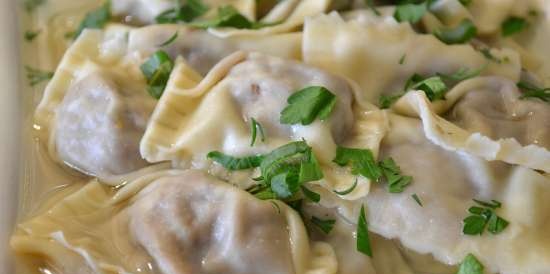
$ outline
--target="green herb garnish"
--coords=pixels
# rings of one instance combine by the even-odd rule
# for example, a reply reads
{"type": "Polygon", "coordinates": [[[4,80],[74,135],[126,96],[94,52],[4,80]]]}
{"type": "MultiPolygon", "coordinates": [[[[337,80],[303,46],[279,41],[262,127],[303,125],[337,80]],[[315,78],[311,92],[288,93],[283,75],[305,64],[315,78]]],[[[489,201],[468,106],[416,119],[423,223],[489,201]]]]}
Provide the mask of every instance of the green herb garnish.
{"type": "Polygon", "coordinates": [[[372,10],[375,15],[377,16],[381,16],[381,14],[377,9],[375,5],[373,0],[364,0],[365,5],[371,10],[372,10]]]}
{"type": "Polygon", "coordinates": [[[41,30],[34,31],[28,30],[27,30],[24,35],[25,40],[29,42],[33,41],[41,32],[41,30]]]}
{"type": "Polygon", "coordinates": [[[296,124],[300,123],[303,125],[310,125],[317,117],[321,120],[326,120],[331,113],[336,103],[337,99],[335,95],[326,88],[318,86],[310,86],[294,93],[287,99],[288,105],[281,113],[280,122],[283,124],[296,124]]]}
{"type": "Polygon", "coordinates": [[[423,207],[423,203],[421,201],[419,197],[415,192],[412,196],[411,194],[411,196],[419,206],[423,207]]]}
{"type": "Polygon", "coordinates": [[[477,32],[477,28],[470,19],[465,19],[456,26],[451,28],[444,28],[437,30],[434,34],[438,39],[447,44],[460,44],[465,43],[472,39],[472,38],[476,36],[477,32]]]}
{"type": "Polygon", "coordinates": [[[464,225],[463,228],[463,233],[467,235],[481,235],[486,227],[489,232],[493,234],[497,234],[503,231],[507,227],[509,223],[504,219],[500,217],[496,214],[494,210],[501,207],[501,203],[493,199],[491,202],[486,202],[474,199],[474,203],[475,202],[482,207],[474,206],[470,207],[468,211],[471,215],[467,217],[463,220],[464,225]]]}
{"type": "Polygon", "coordinates": [[[413,24],[417,23],[424,15],[428,9],[428,2],[423,2],[418,4],[412,3],[406,3],[397,5],[393,17],[399,22],[403,22],[407,21],[413,24]]]}
{"type": "Polygon", "coordinates": [[[356,188],[358,183],[358,179],[356,178],[353,185],[347,189],[343,190],[344,191],[339,191],[333,190],[333,192],[341,196],[346,195],[350,193],[356,188]]]}
{"type": "Polygon", "coordinates": [[[391,193],[400,193],[404,191],[405,187],[409,185],[412,180],[412,176],[403,176],[400,169],[392,158],[387,158],[380,162],[379,165],[387,181],[388,185],[388,191],[391,193]]]}
{"type": "Polygon", "coordinates": [[[316,193],[317,192],[312,191],[304,186],[303,185],[301,186],[302,192],[306,198],[307,198],[313,202],[317,203],[320,202],[321,198],[320,194],[316,193]]]}
{"type": "Polygon", "coordinates": [[[44,71],[30,67],[31,66],[25,66],[26,74],[30,86],[34,86],[44,81],[47,81],[53,78],[54,74],[53,72],[44,71]]]}
{"type": "Polygon", "coordinates": [[[159,99],[163,93],[170,76],[172,69],[173,71],[174,64],[169,55],[165,51],[159,50],[152,55],[145,63],[140,66],[142,72],[147,80],[149,94],[154,98],[159,99]]]}
{"type": "Polygon", "coordinates": [[[28,13],[32,12],[38,7],[46,3],[46,0],[25,0],[23,4],[23,5],[25,9],[28,13]]]}
{"type": "Polygon", "coordinates": [[[242,158],[230,156],[222,153],[218,151],[213,151],[207,154],[207,158],[208,158],[221,165],[225,168],[229,170],[241,170],[253,168],[260,166],[263,156],[254,156],[240,157],[242,158]]]}
{"type": "Polygon", "coordinates": [[[171,44],[172,43],[178,38],[179,33],[177,30],[171,37],[164,42],[157,46],[160,47],[164,47],[171,44]]]}
{"type": "Polygon", "coordinates": [[[335,223],[336,223],[336,220],[332,219],[323,220],[314,216],[311,217],[311,222],[323,232],[326,234],[329,234],[333,228],[335,223]]]}
{"type": "Polygon", "coordinates": [[[442,81],[441,77],[437,76],[433,76],[425,79],[413,85],[410,89],[413,90],[423,90],[430,101],[440,100],[443,99],[445,94],[448,90],[447,85],[442,81]]]}
{"type": "Polygon", "coordinates": [[[199,28],[231,27],[239,29],[259,29],[265,27],[275,25],[280,23],[272,23],[254,22],[249,20],[243,15],[238,12],[234,7],[230,6],[224,6],[219,8],[218,7],[217,15],[215,18],[208,20],[200,21],[196,21],[189,24],[191,26],[199,28]]]}
{"type": "Polygon", "coordinates": [[[336,158],[332,161],[341,166],[351,165],[351,172],[355,175],[359,174],[376,182],[383,174],[381,169],[375,159],[372,153],[369,149],[345,148],[338,145],[336,153],[336,158]]]}
{"type": "Polygon", "coordinates": [[[403,176],[400,169],[392,158],[388,158],[378,162],[374,159],[372,152],[368,149],[347,148],[339,146],[338,145],[336,153],[336,158],[332,161],[341,166],[351,165],[351,173],[355,175],[359,174],[373,181],[380,181],[383,177],[388,184],[388,191],[391,193],[398,193],[403,192],[404,188],[410,184],[412,180],[411,176],[403,176]]]}
{"type": "Polygon", "coordinates": [[[461,263],[458,271],[457,274],[483,274],[484,267],[477,259],[474,255],[470,254],[468,254],[461,263]]]}
{"type": "Polygon", "coordinates": [[[404,54],[400,57],[399,62],[400,65],[404,64],[406,56],[406,54],[404,54]]]}
{"type": "Polygon", "coordinates": [[[520,32],[525,28],[528,26],[528,22],[524,19],[519,17],[512,17],[514,16],[510,17],[501,24],[501,32],[504,37],[513,35],[514,34],[520,32]]]}
{"type": "Polygon", "coordinates": [[[156,22],[160,24],[176,23],[181,22],[190,22],[199,17],[205,14],[208,10],[208,6],[203,3],[202,0],[185,0],[186,4],[182,5],[181,1],[177,1],[177,5],[175,8],[167,10],[158,15],[155,19],[156,22]]]}
{"type": "Polygon", "coordinates": [[[99,8],[86,14],[83,20],[75,32],[73,38],[76,39],[81,34],[83,30],[87,28],[94,29],[101,29],[111,20],[110,1],[108,0],[99,8]]]}
{"type": "Polygon", "coordinates": [[[366,255],[370,257],[374,256],[373,255],[368,232],[368,225],[365,214],[364,206],[362,206],[360,212],[360,214],[358,218],[358,222],[356,234],[357,239],[356,244],[356,246],[357,250],[366,255]]]}
{"type": "Polygon", "coordinates": [[[209,153],[208,157],[221,164],[228,169],[233,170],[250,169],[260,166],[261,176],[254,179],[258,184],[248,189],[250,193],[261,199],[281,199],[289,202],[301,189],[305,197],[317,203],[320,199],[320,195],[304,187],[304,183],[320,180],[324,177],[318,162],[310,146],[304,141],[300,141],[287,144],[276,149],[265,155],[251,156],[240,158],[230,156],[214,151],[209,153]]]}
{"type": "Polygon", "coordinates": [[[254,146],[257,136],[257,131],[259,130],[261,137],[261,141],[264,142],[265,142],[265,137],[263,128],[260,123],[259,123],[253,118],[251,118],[251,126],[250,124],[251,130],[251,142],[250,146],[254,146]]]}
{"type": "Polygon", "coordinates": [[[521,89],[523,92],[519,99],[523,99],[532,98],[537,98],[545,102],[550,102],[550,88],[540,88],[530,83],[522,81],[521,81],[517,83],[517,87],[521,89]]]}
{"type": "Polygon", "coordinates": [[[441,73],[437,73],[437,75],[444,79],[449,80],[455,82],[459,82],[475,77],[479,76],[482,71],[486,68],[487,64],[478,69],[474,69],[462,68],[457,71],[454,73],[449,75],[441,73]]]}
{"type": "Polygon", "coordinates": [[[389,95],[381,95],[379,98],[379,104],[382,109],[386,109],[388,108],[392,105],[400,98],[404,95],[402,92],[401,94],[389,95]]]}
{"type": "Polygon", "coordinates": [[[459,1],[463,6],[467,7],[473,0],[459,0],[459,1]]]}

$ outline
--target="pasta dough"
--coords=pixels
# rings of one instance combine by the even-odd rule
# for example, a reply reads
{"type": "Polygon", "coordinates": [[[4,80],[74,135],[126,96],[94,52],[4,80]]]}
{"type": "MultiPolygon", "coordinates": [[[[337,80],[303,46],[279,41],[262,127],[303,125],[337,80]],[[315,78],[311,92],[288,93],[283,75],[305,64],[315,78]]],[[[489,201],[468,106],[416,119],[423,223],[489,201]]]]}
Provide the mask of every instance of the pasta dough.
{"type": "Polygon", "coordinates": [[[46,263],[52,264],[63,273],[196,273],[257,273],[262,270],[271,273],[308,273],[310,266],[319,273],[334,273],[334,266],[309,263],[313,261],[334,261],[330,246],[314,242],[311,249],[302,223],[298,215],[284,204],[277,202],[261,201],[246,193],[199,171],[182,171],[168,170],[150,174],[133,181],[116,193],[97,182],[90,183],[83,189],[67,197],[47,212],[20,225],[18,235],[13,237],[11,243],[16,252],[40,257],[46,263]],[[84,236],[78,231],[85,226],[87,232],[84,236]]]}

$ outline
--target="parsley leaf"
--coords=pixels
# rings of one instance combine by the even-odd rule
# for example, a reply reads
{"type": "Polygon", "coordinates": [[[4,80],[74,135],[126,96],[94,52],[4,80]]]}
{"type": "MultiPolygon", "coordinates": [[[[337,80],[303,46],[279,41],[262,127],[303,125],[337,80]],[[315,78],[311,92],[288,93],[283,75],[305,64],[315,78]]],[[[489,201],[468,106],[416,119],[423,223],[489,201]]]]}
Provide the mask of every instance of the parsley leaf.
{"type": "Polygon", "coordinates": [[[400,65],[404,64],[406,56],[406,54],[404,54],[400,57],[399,62],[400,65]]]}
{"type": "Polygon", "coordinates": [[[160,47],[164,47],[172,43],[178,38],[179,33],[177,30],[173,35],[164,42],[157,46],[160,47]]]}
{"type": "Polygon", "coordinates": [[[149,94],[154,98],[159,99],[163,93],[170,76],[172,70],[174,66],[174,64],[170,57],[165,51],[159,50],[152,55],[145,63],[140,66],[142,72],[147,80],[149,94]]]}
{"type": "Polygon", "coordinates": [[[491,200],[491,202],[486,202],[474,199],[474,201],[482,207],[475,206],[469,207],[468,212],[472,214],[463,220],[464,225],[463,228],[463,233],[466,235],[481,235],[486,227],[489,232],[493,234],[497,234],[501,232],[508,226],[509,222],[502,218],[497,215],[494,210],[501,207],[501,203],[495,200],[491,200]]]}
{"type": "Polygon", "coordinates": [[[341,166],[351,165],[352,169],[351,170],[352,174],[359,174],[376,182],[382,175],[382,170],[378,165],[372,153],[369,149],[345,148],[338,145],[335,158],[333,162],[341,166]]]}
{"type": "Polygon", "coordinates": [[[85,17],[75,32],[73,38],[76,39],[81,34],[83,30],[87,28],[96,29],[101,29],[111,20],[110,1],[108,0],[99,8],[86,14],[85,17]]]}
{"type": "Polygon", "coordinates": [[[333,227],[336,222],[336,220],[332,219],[323,220],[318,218],[314,216],[311,217],[311,222],[316,226],[323,232],[326,234],[329,234],[333,228],[333,227]]]}
{"type": "Polygon", "coordinates": [[[278,174],[273,177],[270,183],[271,189],[278,197],[282,199],[286,199],[291,197],[300,189],[300,184],[298,179],[298,175],[290,169],[290,171],[278,174]]]}
{"type": "Polygon", "coordinates": [[[249,169],[254,168],[260,166],[263,156],[257,155],[259,156],[250,156],[239,158],[227,155],[222,153],[218,151],[212,151],[207,154],[207,158],[208,158],[218,163],[224,167],[229,170],[238,170],[249,169]]]}
{"type": "Polygon", "coordinates": [[[461,263],[458,271],[457,274],[483,274],[484,267],[477,259],[474,255],[470,254],[468,254],[461,263]]]}
{"type": "Polygon", "coordinates": [[[517,87],[524,91],[522,95],[521,94],[520,99],[534,98],[538,98],[541,100],[545,102],[550,102],[550,88],[540,88],[530,83],[522,81],[521,81],[517,83],[517,87]]]}
{"type": "Polygon", "coordinates": [[[347,189],[343,190],[344,191],[339,191],[333,190],[333,192],[341,196],[346,195],[350,193],[356,188],[358,183],[358,179],[356,178],[353,185],[347,189]]]}
{"type": "Polygon", "coordinates": [[[374,256],[373,255],[368,232],[368,222],[367,224],[365,213],[364,206],[362,206],[360,212],[360,214],[358,218],[358,222],[356,234],[357,239],[356,244],[356,246],[357,250],[366,255],[370,257],[374,256]]]}
{"type": "Polygon", "coordinates": [[[465,43],[472,39],[472,38],[476,36],[477,32],[477,28],[470,19],[463,19],[457,26],[450,28],[443,28],[435,31],[434,35],[443,42],[447,44],[460,44],[465,43]]]}
{"type": "Polygon", "coordinates": [[[283,109],[281,113],[280,122],[283,124],[295,124],[300,123],[303,125],[310,125],[317,117],[321,120],[326,120],[331,113],[336,103],[336,96],[326,88],[317,86],[311,86],[293,93],[287,100],[289,105],[283,109]]]}
{"type": "Polygon", "coordinates": [[[208,6],[203,3],[202,0],[186,0],[186,4],[182,6],[181,1],[176,2],[179,4],[174,8],[167,10],[158,15],[155,19],[156,22],[160,24],[176,23],[181,22],[190,22],[196,18],[200,17],[208,11],[208,6]]]}
{"type": "Polygon", "coordinates": [[[529,25],[528,24],[526,20],[522,18],[513,16],[511,17],[510,17],[501,24],[501,32],[504,37],[513,35],[514,34],[520,32],[525,28],[529,25]]]}
{"type": "Polygon", "coordinates": [[[364,0],[365,4],[369,9],[373,11],[373,13],[377,16],[381,16],[381,14],[377,9],[375,5],[373,0],[364,0]]]}
{"type": "Polygon", "coordinates": [[[380,108],[384,109],[388,108],[392,105],[400,98],[405,94],[396,94],[394,95],[381,95],[379,98],[379,102],[380,108]]]}
{"type": "Polygon", "coordinates": [[[190,26],[201,28],[228,27],[231,27],[239,29],[257,29],[277,24],[280,22],[272,23],[254,22],[249,20],[237,10],[232,6],[225,6],[218,8],[218,9],[216,18],[201,21],[197,21],[190,23],[190,26]]]}
{"type": "Polygon", "coordinates": [[[23,4],[23,5],[25,9],[28,13],[32,12],[38,7],[46,3],[46,0],[25,0],[25,1],[23,4]]]}
{"type": "Polygon", "coordinates": [[[24,35],[25,40],[28,42],[30,42],[34,40],[41,32],[41,30],[34,31],[28,30],[27,30],[24,35]]]}
{"type": "MultiPolygon", "coordinates": [[[[265,155],[261,162],[260,167],[264,184],[271,186],[272,191],[280,198],[287,199],[294,195],[300,188],[303,183],[319,180],[323,178],[323,174],[316,158],[312,151],[305,141],[297,141],[280,147],[265,155]]],[[[305,196],[313,200],[317,200],[316,195],[312,195],[311,191],[302,189],[305,196]]]]}
{"type": "Polygon", "coordinates": [[[301,186],[302,192],[304,195],[306,197],[313,202],[318,203],[321,199],[321,195],[309,189],[304,186],[301,186]]]}
{"type": "Polygon", "coordinates": [[[410,89],[417,90],[421,90],[425,92],[430,101],[438,100],[443,99],[445,94],[448,90],[447,86],[442,80],[440,76],[434,76],[425,79],[413,85],[410,89]]]}
{"type": "Polygon", "coordinates": [[[428,4],[425,2],[423,2],[418,4],[410,3],[401,4],[397,5],[393,17],[399,22],[403,22],[407,21],[414,24],[418,22],[424,15],[428,9],[428,4]]]}
{"type": "Polygon", "coordinates": [[[450,80],[456,82],[460,82],[480,75],[481,72],[486,68],[487,64],[478,69],[475,69],[461,68],[457,71],[454,73],[449,75],[441,73],[437,73],[437,75],[444,79],[450,80]]]}
{"type": "Polygon", "coordinates": [[[265,137],[263,128],[260,123],[259,123],[253,118],[251,118],[251,126],[250,124],[251,130],[251,134],[252,132],[251,138],[251,142],[250,146],[254,146],[257,136],[257,131],[260,130],[261,140],[263,142],[265,141],[265,137]]]}
{"type": "Polygon", "coordinates": [[[495,214],[492,214],[488,221],[488,224],[487,229],[490,233],[495,234],[497,234],[503,231],[509,224],[509,222],[495,214]]]}
{"type": "Polygon", "coordinates": [[[420,207],[423,207],[423,203],[421,201],[419,197],[415,192],[412,196],[411,194],[411,196],[420,207]]]}
{"type": "Polygon", "coordinates": [[[380,166],[385,177],[388,182],[388,189],[390,193],[400,193],[404,191],[404,188],[410,184],[412,180],[412,176],[405,176],[401,175],[401,171],[392,158],[387,158],[380,162],[380,166]]]}
{"type": "Polygon", "coordinates": [[[44,81],[47,81],[54,77],[54,73],[52,72],[44,71],[30,67],[31,66],[25,66],[26,74],[26,76],[28,80],[31,87],[36,85],[44,81]]]}

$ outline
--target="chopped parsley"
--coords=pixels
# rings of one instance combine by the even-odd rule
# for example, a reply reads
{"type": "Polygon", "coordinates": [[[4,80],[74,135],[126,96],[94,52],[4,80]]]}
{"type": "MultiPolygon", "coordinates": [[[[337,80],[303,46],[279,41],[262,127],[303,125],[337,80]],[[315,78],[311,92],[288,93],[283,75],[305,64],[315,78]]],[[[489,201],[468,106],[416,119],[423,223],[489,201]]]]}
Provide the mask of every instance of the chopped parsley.
{"type": "Polygon", "coordinates": [[[355,175],[359,174],[376,182],[382,175],[382,171],[380,167],[374,158],[372,152],[368,149],[347,148],[339,146],[337,148],[335,159],[333,159],[333,162],[341,166],[351,165],[351,172],[355,175]]]}
{"type": "Polygon", "coordinates": [[[194,21],[188,25],[199,28],[231,27],[239,29],[257,29],[277,24],[279,23],[269,23],[257,22],[251,21],[243,15],[236,9],[232,6],[224,6],[218,8],[217,15],[215,18],[207,20],[199,21],[194,21]]]}
{"type": "Polygon", "coordinates": [[[26,41],[30,42],[34,40],[41,32],[41,30],[34,31],[28,30],[24,33],[24,37],[26,41]]]}
{"type": "Polygon", "coordinates": [[[155,19],[156,22],[160,24],[165,24],[183,22],[190,22],[199,17],[205,14],[209,10],[208,6],[204,4],[202,0],[186,0],[184,5],[181,1],[177,1],[177,5],[175,8],[167,10],[158,15],[155,19]]]}
{"type": "Polygon", "coordinates": [[[312,191],[304,186],[301,186],[302,192],[306,198],[307,198],[313,202],[317,203],[320,202],[321,198],[320,194],[316,193],[317,192],[312,191]]]}
{"type": "Polygon", "coordinates": [[[528,26],[528,22],[524,19],[519,17],[515,17],[514,16],[510,17],[501,24],[501,30],[502,36],[507,37],[505,36],[510,36],[517,33],[522,31],[522,30],[528,26]]]}
{"type": "Polygon", "coordinates": [[[537,98],[545,102],[550,102],[550,88],[540,88],[530,83],[523,81],[521,81],[517,83],[517,87],[521,89],[523,93],[520,97],[520,99],[535,98],[537,98]]]}
{"type": "Polygon", "coordinates": [[[424,15],[428,10],[428,3],[426,2],[416,4],[414,3],[408,3],[398,4],[393,15],[395,19],[399,22],[405,22],[407,21],[413,24],[417,23],[424,15]]]}
{"type": "Polygon", "coordinates": [[[500,59],[495,56],[491,53],[489,48],[483,48],[479,50],[482,53],[485,58],[498,64],[504,63],[505,62],[509,62],[508,56],[503,59],[500,59]]]}
{"type": "Polygon", "coordinates": [[[423,207],[423,203],[421,201],[419,197],[415,192],[412,196],[411,194],[411,196],[420,207],[423,207]]]}
{"type": "Polygon", "coordinates": [[[264,142],[265,142],[265,137],[263,128],[260,123],[259,123],[253,118],[251,118],[251,126],[250,124],[251,132],[251,141],[250,146],[254,146],[257,136],[257,131],[259,131],[261,136],[261,141],[264,142]]]}
{"type": "Polygon", "coordinates": [[[332,230],[336,221],[337,220],[331,219],[323,220],[317,217],[313,216],[311,218],[311,223],[313,224],[326,234],[329,234],[332,230]]]}
{"type": "Polygon", "coordinates": [[[463,221],[463,233],[466,235],[480,235],[484,232],[485,228],[492,234],[497,234],[501,232],[508,226],[509,222],[499,216],[495,212],[495,210],[501,207],[501,203],[493,199],[491,202],[486,202],[474,199],[474,203],[475,202],[482,207],[473,206],[468,209],[470,216],[466,217],[463,221]]]}
{"type": "MultiPolygon", "coordinates": [[[[410,90],[419,90],[424,91],[426,95],[430,101],[440,100],[444,98],[445,93],[448,91],[448,87],[443,81],[440,76],[434,76],[427,78],[413,84],[410,88],[410,90]]],[[[412,80],[415,76],[413,74],[412,80]]]]}
{"type": "Polygon", "coordinates": [[[254,168],[260,166],[263,156],[249,156],[240,158],[227,155],[222,153],[218,151],[213,151],[207,154],[207,158],[208,158],[221,165],[225,168],[229,170],[240,170],[254,168]]]}
{"type": "Polygon", "coordinates": [[[145,63],[140,66],[141,71],[147,80],[149,94],[154,98],[159,99],[163,93],[170,76],[172,69],[173,71],[174,64],[169,55],[165,51],[159,50],[152,55],[145,63]]]}
{"type": "Polygon", "coordinates": [[[404,92],[392,95],[381,95],[379,98],[379,104],[381,108],[388,108],[407,92],[407,91],[412,90],[420,90],[424,92],[430,101],[440,100],[444,98],[444,96],[448,90],[447,86],[440,76],[434,76],[427,78],[425,78],[417,74],[413,74],[407,81],[405,85],[404,92]]]}
{"type": "Polygon", "coordinates": [[[34,86],[37,85],[42,82],[47,81],[53,78],[54,74],[53,72],[45,71],[30,67],[31,66],[25,66],[26,74],[26,76],[28,80],[30,86],[34,86]]]}
{"type": "Polygon", "coordinates": [[[25,9],[28,13],[32,12],[38,7],[46,3],[46,0],[25,0],[23,4],[23,5],[25,9]]]}
{"type": "Polygon", "coordinates": [[[282,146],[264,155],[251,156],[239,158],[226,155],[216,151],[210,152],[207,156],[230,170],[236,170],[249,169],[259,167],[261,172],[261,176],[253,179],[259,183],[247,190],[260,199],[280,199],[287,202],[295,200],[296,196],[300,190],[305,197],[315,202],[320,201],[320,195],[303,186],[305,183],[319,180],[323,178],[323,174],[318,162],[310,146],[304,141],[297,141],[282,146]]]}
{"type": "Polygon", "coordinates": [[[412,176],[403,176],[400,169],[392,158],[388,158],[378,162],[374,159],[372,152],[368,149],[347,148],[339,146],[336,152],[336,158],[332,161],[341,166],[345,166],[350,165],[352,174],[358,174],[374,181],[380,181],[383,177],[388,184],[388,191],[391,193],[400,193],[404,191],[404,188],[410,184],[412,180],[412,176]]]}
{"type": "Polygon", "coordinates": [[[169,45],[175,41],[178,37],[179,33],[177,30],[173,35],[164,42],[158,45],[158,47],[164,47],[169,45]]]}
{"type": "Polygon", "coordinates": [[[458,270],[457,274],[483,274],[484,267],[477,259],[474,255],[470,254],[468,254],[461,263],[458,270]]]}
{"type": "Polygon", "coordinates": [[[393,95],[381,95],[379,98],[379,104],[382,109],[385,109],[391,107],[397,100],[403,96],[403,94],[397,94],[393,95]]]}
{"type": "Polygon", "coordinates": [[[375,5],[373,0],[364,0],[365,5],[371,10],[372,10],[375,15],[377,16],[381,16],[381,14],[377,9],[375,5]]]}
{"type": "Polygon", "coordinates": [[[400,65],[404,64],[406,58],[406,54],[404,54],[400,57],[399,62],[400,65]]]}
{"type": "Polygon", "coordinates": [[[380,162],[379,164],[386,179],[388,184],[388,191],[391,193],[400,193],[404,191],[405,187],[409,185],[412,180],[412,176],[403,176],[400,169],[392,158],[387,158],[380,162]]]}
{"type": "Polygon", "coordinates": [[[358,223],[357,227],[356,236],[357,237],[356,246],[357,250],[366,255],[370,257],[374,256],[373,255],[368,232],[368,225],[365,214],[364,206],[362,206],[360,212],[358,219],[358,223]]]}
{"type": "Polygon", "coordinates": [[[287,100],[288,104],[281,113],[280,122],[283,124],[296,124],[309,125],[317,118],[324,120],[328,118],[332,111],[336,103],[337,99],[335,95],[326,88],[318,86],[311,86],[300,90],[291,95],[287,100]]]}
{"type": "Polygon", "coordinates": [[[455,82],[459,82],[475,77],[479,76],[482,71],[486,68],[487,64],[485,64],[485,65],[478,69],[474,69],[462,68],[457,71],[454,73],[449,75],[441,73],[437,73],[437,75],[444,79],[449,80],[455,82]]]}
{"type": "Polygon", "coordinates": [[[462,44],[467,42],[477,35],[477,28],[470,19],[463,19],[457,26],[449,28],[444,28],[437,30],[434,34],[438,39],[447,44],[462,44]]]}
{"type": "Polygon", "coordinates": [[[87,13],[77,29],[74,33],[73,39],[76,39],[81,34],[83,30],[87,28],[96,29],[101,29],[111,20],[110,1],[108,0],[99,8],[93,11],[87,13]]]}
{"type": "Polygon", "coordinates": [[[343,190],[344,191],[339,191],[333,190],[333,192],[341,196],[346,195],[350,193],[356,188],[358,183],[358,179],[356,178],[353,185],[347,189],[343,190]]]}

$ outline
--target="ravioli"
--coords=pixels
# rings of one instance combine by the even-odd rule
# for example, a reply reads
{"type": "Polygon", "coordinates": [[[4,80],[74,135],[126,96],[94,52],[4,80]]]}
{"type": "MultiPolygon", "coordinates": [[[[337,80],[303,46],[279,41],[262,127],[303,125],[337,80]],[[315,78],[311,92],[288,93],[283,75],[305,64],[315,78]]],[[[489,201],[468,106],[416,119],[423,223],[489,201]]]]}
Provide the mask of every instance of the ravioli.
{"type": "Polygon", "coordinates": [[[299,216],[284,204],[277,202],[261,201],[246,193],[199,171],[182,171],[169,170],[153,173],[132,181],[117,193],[96,181],[62,200],[50,210],[20,225],[17,235],[12,238],[11,244],[17,253],[41,258],[42,265],[50,265],[64,273],[257,273],[262,270],[271,273],[334,273],[333,266],[320,264],[313,261],[331,261],[330,247],[320,243],[312,243],[311,247],[299,216]],[[83,235],[79,230],[86,227],[87,233],[83,235]]]}
{"type": "MultiPolygon", "coordinates": [[[[230,155],[243,156],[266,153],[291,141],[305,138],[312,147],[320,162],[326,166],[326,179],[320,183],[331,189],[347,189],[353,184],[353,176],[346,174],[345,170],[332,163],[337,144],[346,144],[377,147],[377,132],[383,132],[383,120],[378,122],[358,110],[354,112],[352,102],[352,88],[345,80],[315,68],[293,61],[270,57],[254,53],[248,54],[238,52],[221,61],[200,83],[193,84],[189,79],[195,79],[183,60],[176,65],[173,76],[170,80],[141,142],[141,153],[149,162],[172,161],[179,166],[213,170],[206,156],[209,152],[217,150],[230,155]],[[295,92],[309,86],[322,86],[333,92],[338,98],[331,117],[325,121],[316,121],[309,125],[288,125],[280,123],[280,113],[287,104],[287,98],[295,92]],[[264,143],[259,142],[257,146],[250,147],[250,122],[252,117],[262,125],[266,138],[264,143]],[[203,136],[210,136],[207,142],[203,136]],[[364,133],[373,131],[372,135],[364,133]]],[[[361,178],[355,193],[346,197],[352,199],[365,195],[368,190],[368,180],[361,178]]],[[[253,182],[249,179],[238,183],[246,188],[253,182]]]]}

